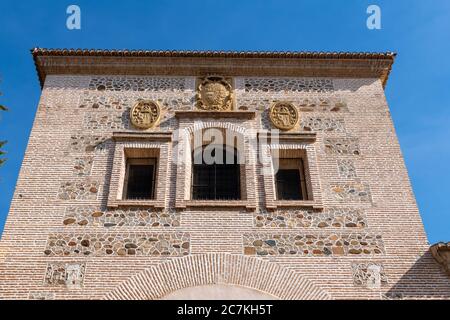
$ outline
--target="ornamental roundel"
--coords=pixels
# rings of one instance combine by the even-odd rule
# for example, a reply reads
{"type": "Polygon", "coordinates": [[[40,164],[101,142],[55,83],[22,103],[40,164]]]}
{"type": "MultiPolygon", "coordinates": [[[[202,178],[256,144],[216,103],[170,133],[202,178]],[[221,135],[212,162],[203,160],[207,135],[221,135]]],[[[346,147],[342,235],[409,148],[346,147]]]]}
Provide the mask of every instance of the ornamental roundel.
{"type": "Polygon", "coordinates": [[[130,112],[130,116],[131,122],[134,126],[143,129],[147,129],[153,127],[158,121],[160,117],[160,108],[157,102],[148,100],[143,100],[136,103],[133,107],[130,112]]]}
{"type": "Polygon", "coordinates": [[[299,115],[296,107],[292,103],[288,102],[277,102],[272,105],[269,113],[270,119],[273,125],[278,128],[282,130],[289,130],[295,127],[299,119],[299,115]]]}
{"type": "Polygon", "coordinates": [[[199,83],[197,87],[196,104],[197,108],[205,110],[213,111],[223,111],[232,109],[233,98],[233,94],[232,87],[228,81],[224,78],[220,76],[209,76],[199,80],[199,83]]]}

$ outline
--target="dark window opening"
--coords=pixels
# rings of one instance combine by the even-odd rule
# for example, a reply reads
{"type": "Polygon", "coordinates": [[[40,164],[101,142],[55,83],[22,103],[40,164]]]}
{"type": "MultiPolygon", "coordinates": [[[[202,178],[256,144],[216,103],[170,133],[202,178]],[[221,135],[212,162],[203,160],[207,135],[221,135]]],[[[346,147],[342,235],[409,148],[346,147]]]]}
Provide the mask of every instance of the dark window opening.
{"type": "Polygon", "coordinates": [[[129,200],[145,200],[154,199],[156,166],[156,159],[152,158],[150,159],[129,159],[127,162],[127,174],[126,191],[125,198],[129,200]]]}
{"type": "Polygon", "coordinates": [[[280,159],[279,163],[280,166],[275,178],[276,182],[277,200],[308,200],[304,168],[302,159],[280,159]]]}
{"type": "MultiPolygon", "coordinates": [[[[221,162],[218,158],[218,163],[206,164],[203,157],[201,159],[202,164],[193,164],[192,185],[192,199],[197,200],[239,200],[241,196],[240,187],[240,167],[237,160],[237,153],[236,149],[223,147],[222,157],[221,162]],[[227,163],[227,161],[233,163],[227,163]]],[[[215,158],[215,150],[210,154],[215,158]]],[[[193,152],[193,162],[195,157],[193,152]]],[[[203,149],[201,149],[202,154],[203,156],[203,149]]]]}

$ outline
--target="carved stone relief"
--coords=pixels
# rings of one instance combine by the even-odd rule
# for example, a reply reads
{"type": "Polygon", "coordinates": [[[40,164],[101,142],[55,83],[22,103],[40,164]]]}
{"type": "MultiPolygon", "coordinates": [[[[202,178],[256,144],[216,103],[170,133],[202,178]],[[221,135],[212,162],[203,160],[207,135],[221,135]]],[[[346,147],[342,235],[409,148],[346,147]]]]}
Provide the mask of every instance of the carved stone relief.
{"type": "Polygon", "coordinates": [[[292,103],[286,102],[277,102],[272,105],[269,112],[269,116],[272,123],[276,128],[283,130],[289,130],[295,127],[298,122],[299,118],[298,112],[296,108],[292,103]]]}
{"type": "Polygon", "coordinates": [[[387,284],[387,278],[382,264],[374,263],[368,262],[370,263],[362,263],[352,264],[353,280],[355,285],[362,286],[372,289],[380,288],[382,284],[387,284]]]}
{"type": "Polygon", "coordinates": [[[148,129],[156,125],[159,119],[161,114],[161,110],[157,102],[148,100],[144,100],[137,102],[134,106],[130,111],[130,116],[131,122],[135,127],[143,129],[148,129]]]}
{"type": "Polygon", "coordinates": [[[84,263],[80,264],[74,263],[49,263],[47,267],[45,278],[45,284],[53,286],[65,285],[69,288],[81,287],[84,277],[85,267],[84,263]]]}
{"type": "Polygon", "coordinates": [[[196,106],[198,109],[214,111],[223,111],[232,109],[233,101],[233,90],[231,85],[229,81],[222,77],[218,76],[209,76],[202,79],[199,79],[198,82],[196,100],[196,106]]]}

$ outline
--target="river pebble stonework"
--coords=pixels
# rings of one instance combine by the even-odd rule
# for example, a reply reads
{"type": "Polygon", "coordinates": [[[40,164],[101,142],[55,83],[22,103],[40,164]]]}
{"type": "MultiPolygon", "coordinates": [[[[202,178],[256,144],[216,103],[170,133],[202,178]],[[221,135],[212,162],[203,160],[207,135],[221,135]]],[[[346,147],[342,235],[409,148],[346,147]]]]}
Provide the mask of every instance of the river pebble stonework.
{"type": "MultiPolygon", "coordinates": [[[[82,101],[78,108],[83,109],[87,109],[91,111],[98,112],[112,111],[121,116],[122,121],[128,117],[129,109],[136,103],[137,99],[146,99],[150,98],[158,102],[163,109],[186,110],[192,109],[194,98],[190,95],[185,94],[173,95],[157,95],[150,97],[143,94],[129,96],[124,93],[118,92],[114,92],[107,96],[101,95],[99,93],[86,91],[83,95],[82,101]]],[[[129,127],[127,123],[123,123],[124,126],[129,127]]]]}
{"type": "Polygon", "coordinates": [[[63,221],[63,226],[100,226],[109,228],[114,227],[130,226],[143,227],[149,226],[152,227],[176,227],[180,226],[180,213],[173,210],[167,210],[157,211],[153,209],[148,209],[132,208],[123,210],[121,209],[106,211],[102,211],[92,207],[75,206],[67,208],[63,221]]]}
{"type": "Polygon", "coordinates": [[[343,178],[356,178],[356,170],[353,161],[348,159],[341,159],[343,160],[338,160],[338,166],[339,176],[343,178]]]}
{"type": "MultiPolygon", "coordinates": [[[[317,97],[303,98],[293,97],[288,99],[302,112],[330,112],[334,113],[341,112],[348,112],[347,104],[344,99],[333,97],[317,97]]],[[[246,96],[239,99],[239,109],[245,110],[264,111],[268,109],[271,105],[280,100],[278,99],[269,98],[256,94],[247,94],[246,96]]],[[[270,122],[267,122],[267,128],[271,128],[270,122]]],[[[265,112],[261,115],[264,116],[265,112]]]]}
{"type": "Polygon", "coordinates": [[[243,240],[244,250],[244,254],[249,255],[267,256],[268,255],[292,255],[315,256],[324,256],[361,255],[378,255],[384,253],[384,247],[381,235],[367,234],[337,234],[323,235],[301,234],[244,234],[243,240]]]}
{"type": "Polygon", "coordinates": [[[125,111],[123,114],[99,113],[86,114],[83,125],[85,129],[100,130],[114,129],[118,130],[126,128],[129,128],[129,112],[125,111]]]}
{"type": "Polygon", "coordinates": [[[359,183],[353,183],[351,184],[342,184],[331,185],[330,189],[332,194],[336,200],[342,201],[371,202],[371,197],[369,188],[367,185],[359,183]]]}
{"type": "Polygon", "coordinates": [[[142,256],[181,256],[188,255],[190,251],[190,235],[187,233],[152,233],[136,234],[132,233],[126,234],[114,234],[110,233],[100,234],[75,234],[53,234],[48,237],[47,243],[44,252],[46,256],[142,256]]]}
{"type": "Polygon", "coordinates": [[[337,97],[315,96],[309,96],[311,97],[299,99],[296,105],[299,107],[300,111],[307,112],[333,112],[331,113],[340,112],[348,112],[348,106],[344,98],[337,97]]]}
{"type": "Polygon", "coordinates": [[[74,164],[73,169],[73,173],[78,176],[86,176],[90,175],[92,167],[93,161],[93,157],[91,156],[85,156],[81,157],[77,157],[74,164]]]}
{"type": "Polygon", "coordinates": [[[358,209],[348,208],[329,208],[322,212],[318,211],[306,210],[299,209],[268,211],[261,211],[257,213],[254,213],[254,223],[256,227],[292,228],[310,228],[363,228],[367,226],[366,218],[362,211],[358,209]]]}
{"type": "Polygon", "coordinates": [[[70,139],[69,149],[72,152],[89,153],[98,150],[103,150],[105,146],[104,142],[110,138],[106,136],[79,135],[73,135],[70,139]]]}
{"type": "Polygon", "coordinates": [[[97,199],[97,195],[99,190],[99,182],[93,181],[85,180],[87,181],[73,181],[65,182],[61,183],[57,196],[58,199],[63,200],[93,200],[97,199]]]}
{"type": "Polygon", "coordinates": [[[348,138],[326,138],[324,141],[325,147],[325,151],[327,154],[348,155],[360,155],[360,149],[358,139],[348,138]]]}
{"type": "Polygon", "coordinates": [[[185,89],[185,78],[181,77],[137,77],[129,76],[125,77],[116,76],[112,77],[100,77],[92,78],[89,84],[89,89],[100,91],[143,91],[181,91],[185,89]]]}
{"type": "Polygon", "coordinates": [[[318,132],[322,131],[327,132],[345,132],[344,123],[343,119],[326,118],[320,117],[303,117],[300,122],[300,128],[304,131],[309,131],[318,132]]]}
{"type": "Polygon", "coordinates": [[[313,78],[309,79],[305,78],[297,79],[299,78],[245,78],[244,81],[245,91],[248,92],[318,92],[329,92],[334,90],[333,81],[330,79],[323,79],[313,78]]]}

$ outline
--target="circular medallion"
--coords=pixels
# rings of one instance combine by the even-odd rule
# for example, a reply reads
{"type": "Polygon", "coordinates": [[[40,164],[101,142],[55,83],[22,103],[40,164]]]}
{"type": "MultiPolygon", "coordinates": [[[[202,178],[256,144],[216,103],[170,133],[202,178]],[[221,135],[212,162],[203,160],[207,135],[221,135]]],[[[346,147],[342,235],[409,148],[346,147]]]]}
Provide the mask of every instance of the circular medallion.
{"type": "Polygon", "coordinates": [[[156,124],[160,117],[160,108],[157,102],[146,100],[142,101],[138,101],[130,111],[130,116],[131,122],[134,126],[143,129],[147,129],[152,127],[156,124]]]}
{"type": "Polygon", "coordinates": [[[274,126],[282,130],[289,130],[295,127],[299,119],[299,115],[296,107],[292,103],[288,102],[275,102],[270,109],[269,116],[271,121],[274,126]]]}
{"type": "Polygon", "coordinates": [[[209,76],[201,80],[197,88],[197,107],[204,110],[230,110],[232,106],[233,97],[232,88],[230,84],[222,77],[218,76],[209,76]]]}

